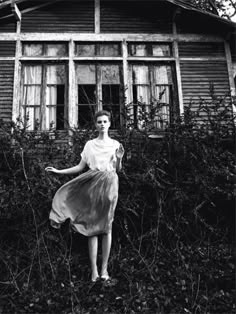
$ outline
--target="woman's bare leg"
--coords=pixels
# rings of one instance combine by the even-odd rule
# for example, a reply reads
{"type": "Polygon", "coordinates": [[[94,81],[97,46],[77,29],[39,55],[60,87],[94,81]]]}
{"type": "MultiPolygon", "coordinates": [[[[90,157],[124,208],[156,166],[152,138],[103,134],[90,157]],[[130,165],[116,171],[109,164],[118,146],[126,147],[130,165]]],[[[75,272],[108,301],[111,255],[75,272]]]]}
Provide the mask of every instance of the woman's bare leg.
{"type": "Polygon", "coordinates": [[[95,280],[99,277],[98,272],[97,265],[97,261],[98,243],[98,238],[97,236],[93,236],[88,238],[88,242],[89,254],[91,265],[92,274],[91,279],[93,281],[97,281],[95,280]]]}
{"type": "Polygon", "coordinates": [[[101,277],[106,278],[108,278],[109,277],[108,272],[108,261],[110,253],[111,246],[112,240],[112,232],[107,233],[109,234],[103,235],[102,242],[102,262],[101,273],[101,277]]]}

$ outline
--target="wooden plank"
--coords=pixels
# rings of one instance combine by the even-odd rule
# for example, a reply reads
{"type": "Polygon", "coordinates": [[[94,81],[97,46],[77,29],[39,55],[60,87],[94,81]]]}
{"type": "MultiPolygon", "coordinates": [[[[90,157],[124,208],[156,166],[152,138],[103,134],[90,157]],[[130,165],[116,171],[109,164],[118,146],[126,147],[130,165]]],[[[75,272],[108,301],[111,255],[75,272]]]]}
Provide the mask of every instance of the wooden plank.
{"type": "Polygon", "coordinates": [[[15,60],[15,57],[0,57],[0,61],[5,60],[5,61],[10,60],[15,60]]]}
{"type": "Polygon", "coordinates": [[[225,61],[226,59],[226,57],[212,57],[208,56],[210,57],[193,57],[195,58],[189,57],[180,57],[180,60],[183,61],[225,61]]]}
{"type": "Polygon", "coordinates": [[[100,0],[95,0],[95,18],[94,16],[95,20],[95,33],[98,34],[100,33],[100,0]]]}
{"type": "Polygon", "coordinates": [[[69,60],[69,57],[22,57],[21,55],[20,60],[23,61],[44,61],[42,60],[46,61],[44,60],[53,61],[65,61],[69,60]]]}
{"type": "Polygon", "coordinates": [[[21,17],[21,13],[17,5],[15,5],[17,4],[12,2],[11,5],[12,10],[13,14],[17,21],[20,21],[22,16],[21,17]]]}
{"type": "MultiPolygon", "coordinates": [[[[179,54],[178,41],[176,40],[174,40],[173,45],[173,51],[175,60],[176,70],[177,89],[178,93],[178,97],[179,109],[180,115],[183,115],[184,113],[183,93],[182,88],[181,74],[180,63],[179,54]]],[[[177,37],[177,29],[175,20],[173,18],[173,34],[176,39],[177,37]]]]}
{"type": "Polygon", "coordinates": [[[20,114],[20,102],[19,98],[20,94],[20,83],[21,65],[19,59],[21,55],[21,44],[20,39],[21,21],[18,21],[17,24],[17,32],[16,49],[15,60],[14,79],[13,93],[12,112],[12,120],[16,122],[16,121],[20,114]]]}
{"type": "Polygon", "coordinates": [[[2,41],[16,41],[17,36],[16,33],[2,33],[0,34],[1,40],[2,41]]]}
{"type": "Polygon", "coordinates": [[[126,41],[125,40],[122,42],[122,46],[123,64],[123,77],[124,89],[125,105],[129,104],[131,101],[131,96],[129,92],[128,86],[130,86],[129,83],[130,83],[128,77],[128,71],[129,73],[128,66],[128,60],[127,62],[128,56],[128,46],[126,41]]]}
{"type": "MultiPolygon", "coordinates": [[[[230,88],[232,100],[235,100],[233,101],[232,102],[232,109],[234,114],[236,114],[236,101],[235,103],[236,95],[236,87],[234,82],[233,67],[231,54],[229,42],[225,41],[225,47],[226,59],[228,72],[230,88]]],[[[236,121],[235,122],[236,124],[236,121]]]]}
{"type": "Polygon", "coordinates": [[[77,125],[78,121],[78,108],[76,102],[76,96],[77,92],[75,90],[77,87],[75,80],[75,68],[73,59],[74,49],[74,42],[71,40],[69,44],[69,70],[68,77],[69,81],[68,82],[69,86],[68,91],[68,121],[71,128],[75,128],[79,125],[77,125]]]}
{"type": "MultiPolygon", "coordinates": [[[[159,42],[172,42],[176,40],[180,42],[217,42],[224,42],[224,38],[220,36],[206,36],[186,34],[181,35],[177,34],[175,39],[174,34],[134,34],[128,33],[110,34],[78,33],[74,32],[66,33],[54,33],[56,32],[49,33],[41,32],[27,33],[21,32],[20,36],[20,40],[25,41],[62,41],[70,41],[71,39],[75,41],[123,41],[123,40],[130,41],[159,42]]],[[[1,40],[11,41],[16,39],[16,33],[1,33],[1,40]]]]}

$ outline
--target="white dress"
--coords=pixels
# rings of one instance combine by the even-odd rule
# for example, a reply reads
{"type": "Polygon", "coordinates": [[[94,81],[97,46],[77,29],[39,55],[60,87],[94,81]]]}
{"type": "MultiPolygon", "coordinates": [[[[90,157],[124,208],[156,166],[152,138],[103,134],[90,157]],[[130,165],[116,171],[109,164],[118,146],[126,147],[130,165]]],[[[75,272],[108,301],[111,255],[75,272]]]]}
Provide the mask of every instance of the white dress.
{"type": "Polygon", "coordinates": [[[86,236],[91,236],[110,232],[118,199],[118,177],[116,173],[116,163],[117,161],[115,152],[119,148],[120,144],[117,140],[112,140],[106,144],[96,138],[87,142],[81,154],[82,159],[87,163],[89,170],[63,185],[56,193],[53,200],[52,207],[49,218],[57,224],[63,223],[66,219],[70,219],[73,229],[86,236]]]}

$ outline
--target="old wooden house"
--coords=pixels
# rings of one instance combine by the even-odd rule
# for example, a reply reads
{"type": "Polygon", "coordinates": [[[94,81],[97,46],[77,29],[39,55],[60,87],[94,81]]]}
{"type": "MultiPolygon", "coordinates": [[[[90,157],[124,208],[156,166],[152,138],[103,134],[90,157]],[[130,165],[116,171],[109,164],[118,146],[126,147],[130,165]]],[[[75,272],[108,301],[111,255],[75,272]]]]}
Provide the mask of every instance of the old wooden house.
{"type": "Polygon", "coordinates": [[[216,96],[224,97],[224,95],[235,96],[236,64],[236,24],[211,13],[196,8],[191,0],[53,0],[1,0],[0,5],[0,119],[7,121],[15,120],[19,117],[28,120],[28,130],[48,130],[52,128],[65,131],[68,127],[83,127],[92,117],[94,112],[99,109],[109,109],[112,113],[112,126],[117,129],[122,122],[122,110],[128,104],[135,122],[139,128],[138,111],[138,104],[142,103],[148,113],[154,105],[158,105],[157,115],[162,119],[154,117],[156,129],[162,129],[173,120],[176,115],[183,114],[185,106],[191,101],[197,105],[199,99],[210,100],[212,85],[216,96]]]}

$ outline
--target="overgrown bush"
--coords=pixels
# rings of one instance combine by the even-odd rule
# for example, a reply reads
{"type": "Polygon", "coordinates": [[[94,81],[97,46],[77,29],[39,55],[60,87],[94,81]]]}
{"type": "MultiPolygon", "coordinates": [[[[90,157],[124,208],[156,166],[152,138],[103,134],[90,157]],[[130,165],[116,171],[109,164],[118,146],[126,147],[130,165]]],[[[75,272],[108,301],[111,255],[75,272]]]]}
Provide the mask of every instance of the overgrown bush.
{"type": "MultiPolygon", "coordinates": [[[[156,280],[157,259],[163,246],[179,254],[188,245],[195,243],[215,243],[224,241],[229,244],[234,238],[234,184],[235,176],[234,153],[234,121],[229,112],[226,100],[214,100],[210,105],[202,101],[198,109],[193,111],[191,106],[185,109],[185,116],[176,120],[160,134],[151,128],[149,118],[140,111],[140,119],[149,123],[147,128],[139,130],[133,128],[133,117],[124,112],[127,125],[114,134],[124,145],[126,152],[120,177],[120,195],[114,223],[114,254],[111,259],[111,268],[122,271],[125,264],[128,268],[139,259],[140,267],[136,264],[138,271],[144,268],[151,280],[156,280]],[[129,247],[134,255],[126,264],[125,252],[129,247]],[[204,112],[204,120],[200,125],[198,121],[204,112]]],[[[17,123],[1,123],[0,152],[0,189],[1,197],[0,248],[1,280],[3,284],[2,293],[16,292],[22,294],[31,288],[35,291],[42,291],[46,296],[52,287],[60,290],[66,285],[68,289],[64,298],[69,299],[74,309],[76,289],[73,285],[73,272],[78,262],[71,252],[78,252],[74,239],[80,242],[80,248],[86,244],[83,238],[71,232],[66,223],[58,233],[49,227],[48,218],[53,196],[57,189],[72,177],[49,175],[44,170],[46,166],[51,165],[61,168],[69,167],[79,162],[81,149],[86,141],[95,136],[94,130],[70,130],[70,143],[62,143],[60,131],[40,132],[28,132],[19,119],[17,123]]],[[[82,280],[87,278],[88,267],[82,256],[83,268],[76,273],[82,280]]]]}

